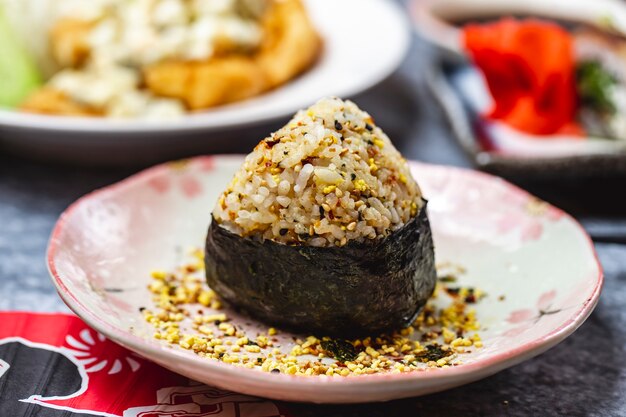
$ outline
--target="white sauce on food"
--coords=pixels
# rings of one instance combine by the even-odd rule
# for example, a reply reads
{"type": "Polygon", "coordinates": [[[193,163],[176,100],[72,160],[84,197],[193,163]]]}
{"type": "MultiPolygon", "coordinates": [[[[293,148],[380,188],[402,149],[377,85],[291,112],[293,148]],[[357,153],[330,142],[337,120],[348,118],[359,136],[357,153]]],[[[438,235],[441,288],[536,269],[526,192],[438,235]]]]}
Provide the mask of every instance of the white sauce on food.
{"type": "Polygon", "coordinates": [[[185,112],[185,107],[180,100],[158,98],[141,88],[141,70],[145,66],[167,60],[206,60],[214,56],[217,42],[226,43],[235,50],[253,50],[261,43],[262,33],[259,21],[243,4],[242,0],[89,0],[58,0],[58,15],[89,21],[94,25],[86,40],[91,52],[88,63],[82,69],[64,69],[51,78],[50,85],[66,94],[76,101],[103,110],[107,117],[139,117],[152,118],[177,117],[185,112]]]}

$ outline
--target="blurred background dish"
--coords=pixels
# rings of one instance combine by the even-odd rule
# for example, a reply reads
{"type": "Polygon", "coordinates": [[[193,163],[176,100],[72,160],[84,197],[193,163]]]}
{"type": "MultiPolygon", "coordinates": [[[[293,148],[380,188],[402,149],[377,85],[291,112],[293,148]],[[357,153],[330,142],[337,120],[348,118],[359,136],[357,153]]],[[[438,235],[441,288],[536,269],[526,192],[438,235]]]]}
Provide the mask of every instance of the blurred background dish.
{"type": "Polygon", "coordinates": [[[611,0],[591,2],[581,0],[541,2],[485,0],[464,1],[448,0],[434,1],[412,1],[412,13],[418,32],[440,49],[440,62],[429,74],[430,89],[444,111],[458,141],[479,167],[508,176],[547,178],[626,175],[626,72],[626,6],[622,2],[611,0]]]}
{"type": "MultiPolygon", "coordinates": [[[[313,66],[298,77],[268,92],[246,99],[199,112],[170,117],[166,114],[151,118],[131,119],[83,117],[62,117],[28,113],[11,110],[0,110],[0,143],[5,149],[39,158],[52,159],[67,162],[102,165],[144,164],[160,160],[197,153],[230,150],[229,145],[246,137],[246,129],[264,123],[271,123],[284,117],[326,95],[352,96],[371,87],[384,79],[398,67],[409,48],[410,36],[408,21],[398,5],[384,0],[346,0],[339,2],[328,0],[306,0],[305,5],[309,16],[323,43],[321,54],[313,66]]],[[[5,20],[13,20],[16,12],[10,12],[5,20]]],[[[159,69],[160,75],[170,71],[164,67],[159,69]]],[[[14,36],[19,37],[21,31],[15,31],[14,36]]],[[[167,81],[162,83],[166,87],[171,84],[167,81]]],[[[30,49],[35,50],[37,46],[31,44],[30,49]]],[[[12,0],[4,0],[7,5],[12,0]]]]}
{"type": "MultiPolygon", "coordinates": [[[[322,41],[301,0],[230,0],[214,2],[199,0],[99,0],[86,7],[84,1],[64,0],[47,3],[49,23],[29,38],[18,29],[20,25],[29,25],[33,20],[33,9],[41,5],[40,0],[4,0],[8,25],[27,48],[46,81],[31,89],[24,89],[24,96],[4,103],[22,111],[48,115],[144,119],[175,119],[187,113],[203,110],[257,96],[287,83],[313,66],[321,53],[322,41]],[[38,51],[36,45],[47,46],[38,51]]],[[[21,85],[22,72],[15,72],[12,78],[21,85]]]]}

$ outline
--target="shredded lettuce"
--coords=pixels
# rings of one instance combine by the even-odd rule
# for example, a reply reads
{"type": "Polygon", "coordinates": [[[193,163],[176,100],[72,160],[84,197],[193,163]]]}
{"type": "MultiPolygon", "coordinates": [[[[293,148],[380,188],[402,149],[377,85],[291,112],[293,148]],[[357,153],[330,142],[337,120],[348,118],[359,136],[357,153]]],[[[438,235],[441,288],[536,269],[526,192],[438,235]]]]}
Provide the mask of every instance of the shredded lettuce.
{"type": "Polygon", "coordinates": [[[6,18],[2,5],[0,3],[0,108],[13,108],[19,106],[28,95],[42,84],[42,77],[38,69],[13,32],[9,23],[6,18]]]}

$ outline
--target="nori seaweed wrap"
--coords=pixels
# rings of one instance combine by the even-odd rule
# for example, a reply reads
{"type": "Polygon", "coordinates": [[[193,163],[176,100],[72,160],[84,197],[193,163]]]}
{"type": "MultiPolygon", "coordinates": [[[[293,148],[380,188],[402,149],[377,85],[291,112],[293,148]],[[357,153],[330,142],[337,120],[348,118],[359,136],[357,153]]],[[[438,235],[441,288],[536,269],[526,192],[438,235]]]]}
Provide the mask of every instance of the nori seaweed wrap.
{"type": "Polygon", "coordinates": [[[424,199],[404,160],[384,133],[375,126],[371,117],[351,103],[335,99],[325,99],[305,111],[299,112],[289,124],[260,143],[248,157],[218,201],[207,236],[205,262],[208,285],[225,300],[269,324],[325,335],[345,337],[378,333],[409,326],[432,293],[436,282],[433,242],[424,199]]]}

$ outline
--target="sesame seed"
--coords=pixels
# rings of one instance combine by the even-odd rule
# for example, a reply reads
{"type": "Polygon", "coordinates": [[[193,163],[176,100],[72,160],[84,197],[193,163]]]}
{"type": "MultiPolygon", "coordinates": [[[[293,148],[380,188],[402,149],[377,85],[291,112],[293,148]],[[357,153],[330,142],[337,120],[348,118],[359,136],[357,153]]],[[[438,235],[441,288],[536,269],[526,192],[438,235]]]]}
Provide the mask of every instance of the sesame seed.
{"type": "MultiPolygon", "coordinates": [[[[463,363],[457,355],[465,355],[485,345],[476,331],[480,329],[475,310],[469,308],[486,296],[480,289],[461,286],[457,279],[439,279],[433,298],[423,309],[411,326],[388,334],[335,343],[332,339],[312,336],[291,341],[289,347],[281,344],[277,329],[270,327],[264,332],[252,334],[239,325],[232,325],[228,313],[217,313],[215,307],[221,308],[221,302],[215,293],[206,287],[202,263],[198,261],[203,255],[201,250],[193,250],[193,260],[171,271],[150,274],[152,280],[147,286],[153,297],[154,305],[139,312],[154,328],[154,339],[194,353],[208,360],[217,360],[236,366],[259,369],[268,372],[307,376],[326,375],[334,377],[378,373],[394,373],[418,371],[427,368],[445,368],[463,363]],[[339,350],[340,346],[354,348],[354,352],[349,355],[339,350]],[[433,299],[447,302],[436,308],[433,299]],[[471,303],[467,301],[468,295],[475,296],[471,303]]],[[[358,227],[355,221],[342,227],[349,231],[358,227]]],[[[460,266],[456,272],[460,275],[466,273],[460,266]]],[[[344,237],[338,244],[347,243],[344,237]]]]}

